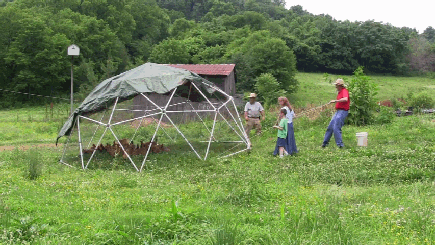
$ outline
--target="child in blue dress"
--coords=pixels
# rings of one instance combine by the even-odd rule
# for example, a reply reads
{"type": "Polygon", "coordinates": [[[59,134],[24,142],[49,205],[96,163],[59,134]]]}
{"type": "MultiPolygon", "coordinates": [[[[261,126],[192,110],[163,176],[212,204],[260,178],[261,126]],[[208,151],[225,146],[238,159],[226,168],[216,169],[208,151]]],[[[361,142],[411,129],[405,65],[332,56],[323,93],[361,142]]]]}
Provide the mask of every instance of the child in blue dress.
{"type": "MultiPolygon", "coordinates": [[[[296,116],[292,107],[289,101],[286,97],[278,97],[278,102],[281,107],[281,109],[286,109],[286,117],[288,120],[288,128],[287,139],[286,137],[287,144],[285,150],[286,150],[288,154],[292,155],[298,152],[296,145],[294,131],[293,122],[293,118],[296,116]]],[[[278,150],[276,149],[275,156],[278,152],[278,150]]]]}
{"type": "Polygon", "coordinates": [[[288,130],[288,120],[286,117],[287,110],[285,109],[281,109],[280,114],[280,119],[279,125],[276,125],[273,127],[278,129],[277,138],[276,148],[274,154],[275,156],[278,149],[280,158],[285,157],[283,156],[288,155],[287,151],[285,149],[287,145],[287,139],[286,141],[288,130]]]}

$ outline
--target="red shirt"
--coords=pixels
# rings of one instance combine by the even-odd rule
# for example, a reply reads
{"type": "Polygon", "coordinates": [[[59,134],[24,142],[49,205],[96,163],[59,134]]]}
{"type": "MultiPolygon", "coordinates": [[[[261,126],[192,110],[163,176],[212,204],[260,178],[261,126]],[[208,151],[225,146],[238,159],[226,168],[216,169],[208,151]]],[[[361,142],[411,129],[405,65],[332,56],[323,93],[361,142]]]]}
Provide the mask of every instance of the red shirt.
{"type": "Polygon", "coordinates": [[[342,88],[338,93],[337,98],[337,100],[347,97],[348,99],[348,101],[346,102],[337,102],[336,105],[336,109],[344,110],[348,111],[350,107],[350,99],[348,90],[346,88],[342,88]]]}

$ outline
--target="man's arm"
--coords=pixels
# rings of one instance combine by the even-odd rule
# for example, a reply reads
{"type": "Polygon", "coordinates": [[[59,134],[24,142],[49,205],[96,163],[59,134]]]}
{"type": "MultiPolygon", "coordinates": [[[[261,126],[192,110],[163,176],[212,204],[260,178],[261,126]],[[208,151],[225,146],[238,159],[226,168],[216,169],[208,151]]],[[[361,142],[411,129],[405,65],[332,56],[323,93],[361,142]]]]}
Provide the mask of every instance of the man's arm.
{"type": "Polygon", "coordinates": [[[245,120],[248,120],[248,112],[246,110],[244,113],[245,120]]]}
{"type": "Polygon", "coordinates": [[[330,103],[346,102],[348,101],[348,97],[344,97],[338,100],[331,100],[330,103]]]}
{"type": "Polygon", "coordinates": [[[260,110],[261,117],[262,115],[262,120],[265,120],[265,113],[263,109],[261,112],[260,110]]]}

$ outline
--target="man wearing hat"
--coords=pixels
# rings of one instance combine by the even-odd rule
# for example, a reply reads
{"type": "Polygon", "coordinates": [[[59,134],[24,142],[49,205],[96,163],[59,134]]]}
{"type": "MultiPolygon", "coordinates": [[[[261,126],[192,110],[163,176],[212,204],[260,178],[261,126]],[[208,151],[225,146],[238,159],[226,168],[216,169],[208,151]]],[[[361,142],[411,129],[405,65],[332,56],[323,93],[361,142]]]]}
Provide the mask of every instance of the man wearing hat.
{"type": "Polygon", "coordinates": [[[345,86],[343,79],[337,79],[335,83],[336,88],[338,92],[337,98],[336,100],[332,100],[328,103],[335,103],[336,112],[333,117],[326,131],[322,147],[326,147],[328,144],[333,133],[334,135],[335,141],[338,147],[343,148],[344,144],[342,140],[342,131],[341,129],[348,114],[350,106],[350,102],[349,93],[345,86]]]}
{"type": "Polygon", "coordinates": [[[261,134],[261,121],[260,119],[264,120],[265,119],[265,115],[264,110],[262,106],[259,102],[256,102],[256,95],[255,93],[251,93],[249,97],[249,102],[246,103],[244,113],[245,119],[247,123],[245,131],[248,137],[252,128],[255,128],[256,130],[257,135],[261,134]]]}

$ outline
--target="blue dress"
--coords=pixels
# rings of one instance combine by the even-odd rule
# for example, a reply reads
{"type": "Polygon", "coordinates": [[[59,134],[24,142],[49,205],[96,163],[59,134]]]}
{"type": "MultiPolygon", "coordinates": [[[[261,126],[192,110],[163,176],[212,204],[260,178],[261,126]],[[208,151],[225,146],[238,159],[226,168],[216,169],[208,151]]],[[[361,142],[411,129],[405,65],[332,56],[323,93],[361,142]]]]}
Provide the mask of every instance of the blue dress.
{"type": "MultiPolygon", "coordinates": [[[[290,155],[298,152],[297,150],[296,141],[295,143],[294,129],[293,125],[292,120],[295,115],[294,111],[289,109],[287,106],[286,106],[281,109],[285,109],[288,111],[287,112],[286,116],[289,121],[288,126],[288,131],[286,141],[285,149],[290,155]]],[[[273,154],[275,155],[279,154],[279,146],[276,146],[275,150],[273,154]]]]}

